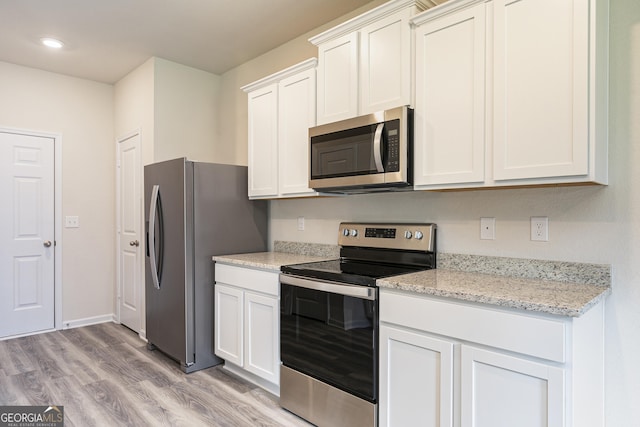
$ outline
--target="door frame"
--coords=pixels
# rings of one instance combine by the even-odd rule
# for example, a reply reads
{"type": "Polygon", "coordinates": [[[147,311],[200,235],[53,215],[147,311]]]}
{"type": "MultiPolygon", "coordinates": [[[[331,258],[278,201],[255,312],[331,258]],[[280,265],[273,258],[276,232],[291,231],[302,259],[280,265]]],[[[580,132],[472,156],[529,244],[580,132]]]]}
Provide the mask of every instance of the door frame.
{"type": "MultiPolygon", "coordinates": [[[[116,156],[116,201],[115,205],[116,213],[116,265],[115,320],[120,323],[120,301],[122,297],[121,292],[120,274],[121,272],[120,253],[121,247],[120,237],[121,223],[120,213],[121,201],[121,194],[120,187],[121,183],[120,170],[120,144],[125,141],[137,135],[139,136],[139,146],[140,154],[138,159],[139,165],[139,170],[142,172],[143,168],[142,152],[142,136],[140,128],[137,128],[117,138],[115,142],[116,156]]],[[[140,329],[138,332],[139,337],[146,340],[145,307],[145,285],[144,255],[146,252],[146,241],[143,237],[141,240],[141,253],[138,264],[140,282],[140,299],[139,303],[140,311],[140,329]]],[[[142,235],[144,235],[144,187],[143,174],[141,172],[140,181],[141,185],[140,192],[142,196],[139,202],[141,203],[139,225],[142,235]]]]}
{"type": "MultiPolygon", "coordinates": [[[[63,252],[62,215],[62,134],[58,133],[47,132],[23,129],[4,126],[0,126],[0,132],[11,133],[30,136],[50,138],[53,139],[54,145],[54,329],[59,330],[63,329],[62,307],[62,256],[63,252]]],[[[31,335],[34,333],[28,333],[20,336],[31,335]]]]}

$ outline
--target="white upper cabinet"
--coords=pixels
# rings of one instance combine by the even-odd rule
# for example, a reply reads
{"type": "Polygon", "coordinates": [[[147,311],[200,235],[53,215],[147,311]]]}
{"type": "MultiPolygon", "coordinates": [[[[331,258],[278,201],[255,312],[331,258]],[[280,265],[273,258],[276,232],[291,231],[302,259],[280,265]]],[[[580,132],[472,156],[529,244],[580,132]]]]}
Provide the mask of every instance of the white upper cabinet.
{"type": "Polygon", "coordinates": [[[589,175],[589,143],[589,0],[522,0],[516,1],[494,0],[494,178],[498,180],[589,175]]]}
{"type": "Polygon", "coordinates": [[[358,33],[354,32],[322,44],[318,49],[319,64],[323,64],[318,69],[317,99],[318,103],[317,112],[317,121],[318,125],[353,117],[358,115],[358,33]]]}
{"type": "Polygon", "coordinates": [[[608,0],[451,0],[412,18],[416,28],[416,100],[415,179],[418,189],[462,188],[585,183],[607,184],[607,170],[608,0]]]}
{"type": "Polygon", "coordinates": [[[278,153],[279,165],[278,170],[279,196],[297,196],[315,194],[309,187],[309,127],[315,126],[316,98],[316,72],[314,67],[297,73],[280,81],[278,85],[279,98],[278,109],[278,153]]]}
{"type": "Polygon", "coordinates": [[[278,192],[277,170],[278,164],[278,131],[277,127],[278,87],[276,83],[251,91],[248,95],[248,192],[250,198],[277,196],[278,192]]]}
{"type": "Polygon", "coordinates": [[[412,104],[411,79],[412,52],[410,18],[425,7],[420,2],[413,0],[393,0],[316,36],[310,39],[311,43],[318,46],[318,74],[317,121],[318,125],[337,121],[390,108],[412,104]]]}
{"type": "Polygon", "coordinates": [[[312,58],[241,88],[248,93],[248,141],[249,199],[266,198],[299,197],[318,195],[308,185],[309,179],[308,128],[315,126],[316,106],[316,59],[312,58]]]}
{"type": "Polygon", "coordinates": [[[409,20],[415,14],[413,9],[404,9],[366,26],[359,31],[360,47],[359,58],[360,114],[368,114],[404,105],[411,105],[411,31],[409,20]]]}
{"type": "Polygon", "coordinates": [[[453,14],[438,16],[423,22],[416,29],[416,96],[415,105],[414,182],[415,186],[483,183],[485,179],[485,139],[486,66],[485,39],[486,29],[485,4],[479,4],[453,14]]]}

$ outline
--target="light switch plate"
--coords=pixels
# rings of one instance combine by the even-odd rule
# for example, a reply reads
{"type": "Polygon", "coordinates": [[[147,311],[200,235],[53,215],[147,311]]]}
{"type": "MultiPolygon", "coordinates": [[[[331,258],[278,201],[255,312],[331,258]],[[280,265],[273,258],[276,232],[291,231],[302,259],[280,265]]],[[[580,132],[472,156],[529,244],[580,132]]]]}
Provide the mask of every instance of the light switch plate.
{"type": "Polygon", "coordinates": [[[298,231],[304,231],[305,227],[305,218],[303,217],[299,217],[297,218],[298,224],[298,231]]]}

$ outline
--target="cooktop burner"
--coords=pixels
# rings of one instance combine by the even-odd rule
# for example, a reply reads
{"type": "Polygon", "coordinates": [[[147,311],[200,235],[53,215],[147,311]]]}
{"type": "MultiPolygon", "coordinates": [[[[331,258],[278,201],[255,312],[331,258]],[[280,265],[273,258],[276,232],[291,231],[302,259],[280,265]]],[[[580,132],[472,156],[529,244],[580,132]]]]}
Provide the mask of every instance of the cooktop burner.
{"type": "Polygon", "coordinates": [[[341,223],[339,233],[340,259],[281,266],[281,272],[302,277],[351,284],[375,287],[376,279],[386,277],[405,274],[417,271],[435,268],[435,224],[381,224],[341,223]]]}
{"type": "Polygon", "coordinates": [[[365,262],[337,259],[325,261],[306,263],[282,266],[280,270],[284,273],[311,278],[352,284],[356,284],[370,286],[375,286],[376,279],[391,276],[409,273],[426,269],[421,267],[365,262]]]}

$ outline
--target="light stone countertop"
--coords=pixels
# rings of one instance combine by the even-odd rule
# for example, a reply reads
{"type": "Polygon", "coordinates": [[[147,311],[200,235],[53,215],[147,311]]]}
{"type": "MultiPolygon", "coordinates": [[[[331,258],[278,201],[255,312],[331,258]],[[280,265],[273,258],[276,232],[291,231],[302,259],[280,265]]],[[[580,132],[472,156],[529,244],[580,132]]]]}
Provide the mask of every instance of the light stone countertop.
{"type": "Polygon", "coordinates": [[[213,256],[213,261],[232,265],[257,268],[275,271],[279,271],[282,265],[321,261],[331,258],[282,252],[261,252],[259,253],[252,253],[217,256],[213,256]]]}
{"type": "Polygon", "coordinates": [[[611,287],[607,286],[536,279],[443,269],[436,269],[376,280],[379,288],[397,289],[418,294],[424,294],[486,304],[571,317],[579,317],[595,305],[606,298],[611,292],[611,287]]]}
{"type": "MultiPolygon", "coordinates": [[[[438,253],[437,269],[376,280],[380,288],[396,289],[420,295],[424,294],[472,302],[571,317],[578,317],[611,294],[611,265],[593,264],[446,253],[438,253]]],[[[212,260],[222,263],[278,271],[284,265],[339,258],[339,247],[335,245],[275,241],[273,252],[266,252],[219,256],[214,256],[212,260]]]]}

